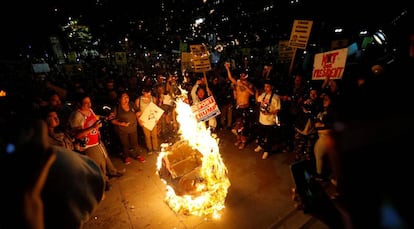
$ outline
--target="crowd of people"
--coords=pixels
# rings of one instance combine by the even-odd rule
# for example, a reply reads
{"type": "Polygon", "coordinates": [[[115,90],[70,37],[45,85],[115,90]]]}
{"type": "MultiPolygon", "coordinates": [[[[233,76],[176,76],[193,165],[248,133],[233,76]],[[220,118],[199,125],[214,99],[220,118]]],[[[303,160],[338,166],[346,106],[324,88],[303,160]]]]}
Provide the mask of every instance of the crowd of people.
{"type": "MultiPolygon", "coordinates": [[[[266,161],[274,152],[294,153],[297,161],[307,160],[311,165],[309,170],[314,180],[331,183],[337,187],[338,196],[347,202],[351,217],[356,214],[355,224],[365,225],[359,217],[360,210],[356,206],[356,202],[350,198],[358,195],[351,185],[350,174],[355,175],[356,171],[348,171],[352,160],[349,155],[354,155],[358,162],[356,167],[361,174],[364,170],[361,163],[369,161],[363,153],[355,156],[356,151],[364,151],[365,147],[378,143],[374,138],[356,145],[352,141],[356,137],[349,133],[358,132],[365,124],[373,132],[376,124],[364,123],[356,127],[354,121],[369,120],[373,104],[385,109],[373,96],[378,94],[378,88],[385,88],[384,83],[394,72],[379,75],[369,71],[347,72],[342,80],[328,78],[323,81],[312,81],[308,72],[295,71],[288,77],[279,77],[271,63],[265,63],[262,68],[243,68],[231,62],[219,62],[211,71],[203,73],[177,72],[173,69],[161,69],[155,75],[118,73],[110,75],[101,70],[100,82],[93,82],[89,79],[58,82],[51,71],[40,82],[38,76],[31,78],[34,82],[31,86],[41,86],[22,93],[9,92],[12,96],[2,98],[2,122],[9,125],[11,120],[16,120],[16,112],[22,120],[30,114],[31,118],[39,117],[46,125],[37,132],[46,134],[38,140],[31,132],[21,126],[20,131],[30,136],[25,141],[13,143],[24,146],[16,150],[8,148],[7,133],[2,134],[2,152],[7,158],[1,161],[17,159],[9,158],[11,154],[20,156],[34,140],[42,147],[36,148],[42,156],[32,179],[41,181],[38,188],[46,190],[42,194],[58,185],[57,172],[46,178],[42,174],[50,170],[63,168],[54,165],[68,162],[80,165],[71,175],[82,173],[86,183],[92,186],[89,190],[93,194],[85,197],[79,189],[87,188],[71,185],[80,196],[75,198],[86,198],[90,204],[80,203],[68,207],[67,211],[91,211],[99,202],[105,190],[110,190],[110,178],[122,176],[126,170],[117,168],[112,163],[111,156],[119,156],[126,166],[136,160],[140,163],[145,163],[145,155],[160,151],[161,140],[176,135],[179,129],[174,102],[177,97],[184,95],[182,89],[190,93],[186,101],[193,106],[211,95],[222,113],[206,121],[206,125],[213,133],[223,130],[229,130],[234,134],[236,151],[248,150],[247,144],[257,144],[253,151],[262,153],[261,158],[266,161]],[[156,105],[164,111],[152,129],[145,126],[141,117],[149,105],[156,105]],[[104,115],[101,107],[109,106],[109,112],[104,115]],[[359,117],[354,112],[361,112],[359,117]],[[24,105],[18,103],[25,100],[24,105]],[[9,98],[19,98],[14,101],[9,98]]],[[[38,216],[24,216],[29,222],[44,224],[49,228],[57,224],[48,218],[54,209],[47,206],[61,207],[44,198],[46,220],[39,222],[38,216]],[[33,222],[30,217],[37,217],[33,222]]],[[[85,220],[85,216],[79,216],[73,223],[75,228],[85,220]]],[[[398,136],[405,135],[406,128],[397,129],[398,136]]],[[[17,218],[9,218],[4,225],[15,223],[17,218]]],[[[371,213],[372,220],[381,221],[376,214],[371,213]]],[[[48,197],[58,199],[63,197],[47,193],[48,197]]],[[[377,115],[379,120],[388,118],[383,114],[377,115]]],[[[14,195],[25,195],[21,189],[14,195]]],[[[376,206],[380,206],[382,200],[377,199],[376,206]]],[[[6,180],[13,185],[17,185],[14,181],[6,180]]],[[[11,167],[2,165],[2,170],[11,167]]],[[[385,114],[395,116],[387,110],[385,114]]],[[[410,119],[403,119],[411,124],[410,119]]]]}

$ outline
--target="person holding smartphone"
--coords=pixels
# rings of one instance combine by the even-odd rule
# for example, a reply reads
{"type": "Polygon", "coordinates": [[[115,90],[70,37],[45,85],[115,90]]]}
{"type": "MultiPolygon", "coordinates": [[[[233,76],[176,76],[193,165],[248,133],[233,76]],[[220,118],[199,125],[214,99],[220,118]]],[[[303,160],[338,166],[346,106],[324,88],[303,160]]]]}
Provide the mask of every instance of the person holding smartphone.
{"type": "Polygon", "coordinates": [[[118,102],[112,110],[112,116],[114,117],[111,121],[115,128],[115,132],[119,138],[123,151],[123,160],[125,164],[131,164],[131,158],[144,162],[139,158],[143,158],[139,154],[138,131],[138,123],[139,115],[141,115],[141,112],[138,108],[135,103],[130,101],[130,97],[126,91],[118,93],[118,102]]]}
{"type": "Polygon", "coordinates": [[[73,132],[76,139],[81,142],[82,147],[81,152],[94,160],[99,166],[104,174],[106,186],[105,189],[110,191],[111,187],[109,180],[110,177],[120,177],[125,173],[125,169],[119,170],[114,166],[110,157],[103,142],[101,141],[99,128],[102,126],[102,123],[99,116],[95,114],[92,108],[92,104],[90,96],[86,94],[80,94],[78,98],[78,109],[74,110],[70,116],[69,121],[71,127],[73,132]]]}

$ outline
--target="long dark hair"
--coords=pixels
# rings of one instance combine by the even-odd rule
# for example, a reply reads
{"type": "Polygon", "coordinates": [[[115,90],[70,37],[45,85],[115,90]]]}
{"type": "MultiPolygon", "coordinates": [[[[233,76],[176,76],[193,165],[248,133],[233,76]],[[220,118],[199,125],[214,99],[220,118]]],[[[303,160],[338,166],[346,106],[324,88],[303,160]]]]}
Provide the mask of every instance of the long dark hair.
{"type": "Polygon", "coordinates": [[[201,85],[200,84],[196,91],[197,97],[198,95],[198,91],[202,90],[206,93],[205,94],[203,98],[199,98],[200,100],[200,101],[207,98],[208,97],[208,93],[206,87],[207,86],[201,85]]]}

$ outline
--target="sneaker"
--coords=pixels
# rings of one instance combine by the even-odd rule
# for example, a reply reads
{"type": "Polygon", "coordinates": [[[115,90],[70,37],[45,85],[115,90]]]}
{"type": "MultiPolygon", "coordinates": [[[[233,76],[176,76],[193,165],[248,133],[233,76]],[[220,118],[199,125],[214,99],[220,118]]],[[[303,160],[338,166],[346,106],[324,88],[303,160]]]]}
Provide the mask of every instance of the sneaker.
{"type": "Polygon", "coordinates": [[[118,170],[116,174],[119,176],[123,176],[126,172],[126,168],[124,168],[119,170],[118,170]]]}
{"type": "Polygon", "coordinates": [[[335,186],[336,188],[337,186],[337,180],[335,178],[331,178],[330,180],[331,184],[335,186]]]}
{"type": "Polygon", "coordinates": [[[132,161],[130,157],[126,157],[124,160],[124,164],[127,165],[129,165],[132,161]]]}
{"type": "Polygon", "coordinates": [[[141,156],[137,156],[137,158],[136,159],[142,163],[144,163],[146,160],[141,156]]]}
{"type": "Polygon", "coordinates": [[[238,149],[241,150],[245,148],[245,142],[241,142],[239,145],[238,149]]]}
{"type": "Polygon", "coordinates": [[[231,131],[233,134],[237,136],[238,134],[236,129],[232,129],[231,131]]]}
{"type": "Polygon", "coordinates": [[[259,152],[263,149],[262,148],[261,146],[257,146],[254,150],[254,152],[259,152]]]}
{"type": "Polygon", "coordinates": [[[110,177],[122,177],[126,172],[126,168],[122,168],[124,169],[118,170],[113,174],[110,175],[110,177]]]}
{"type": "Polygon", "coordinates": [[[241,143],[241,141],[237,141],[233,144],[236,146],[239,146],[241,143]]]}
{"type": "Polygon", "coordinates": [[[268,152],[264,152],[262,156],[262,159],[267,159],[268,155],[268,152]]]}

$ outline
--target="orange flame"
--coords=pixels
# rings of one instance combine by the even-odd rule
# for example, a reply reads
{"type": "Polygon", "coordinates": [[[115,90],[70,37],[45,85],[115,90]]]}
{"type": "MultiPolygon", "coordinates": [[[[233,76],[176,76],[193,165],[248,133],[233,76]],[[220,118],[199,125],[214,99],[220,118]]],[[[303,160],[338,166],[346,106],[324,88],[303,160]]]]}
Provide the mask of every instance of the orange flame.
{"type": "MultiPolygon", "coordinates": [[[[230,183],[227,174],[227,169],[219,153],[218,140],[212,136],[210,130],[206,127],[204,122],[197,122],[194,114],[188,104],[180,100],[176,101],[177,120],[180,124],[180,130],[181,138],[187,141],[192,148],[198,150],[202,155],[202,163],[198,172],[200,177],[193,184],[196,190],[197,195],[177,195],[173,187],[167,184],[166,180],[162,179],[166,184],[167,190],[165,200],[171,209],[175,212],[183,213],[200,216],[205,215],[209,215],[215,218],[221,218],[221,212],[225,207],[225,201],[230,183]]],[[[164,158],[171,153],[167,151],[164,151],[165,148],[160,152],[157,163],[158,173],[165,162],[164,158]]]]}

